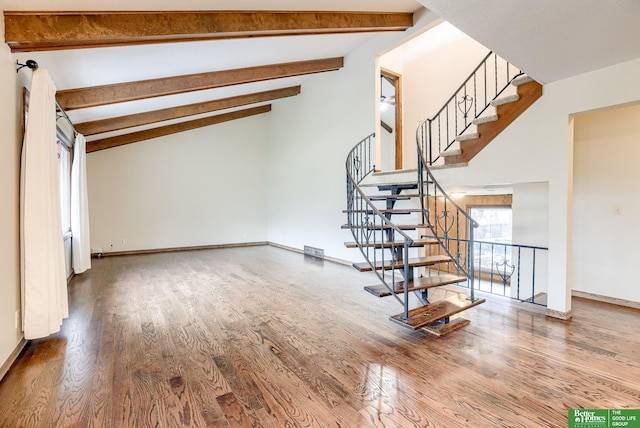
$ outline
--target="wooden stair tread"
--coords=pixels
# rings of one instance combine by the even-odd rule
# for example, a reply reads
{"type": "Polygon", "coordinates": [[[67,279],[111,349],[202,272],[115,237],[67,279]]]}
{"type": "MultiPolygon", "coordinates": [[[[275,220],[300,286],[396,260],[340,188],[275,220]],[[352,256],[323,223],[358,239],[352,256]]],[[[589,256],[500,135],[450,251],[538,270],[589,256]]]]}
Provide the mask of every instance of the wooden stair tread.
{"type": "Polygon", "coordinates": [[[479,138],[480,136],[477,132],[476,133],[472,133],[464,134],[457,136],[455,139],[456,142],[462,142],[479,138]]]}
{"type": "MultiPolygon", "coordinates": [[[[414,230],[420,228],[427,228],[430,226],[426,224],[397,224],[393,223],[398,229],[403,230],[414,230]]],[[[385,225],[381,225],[369,226],[368,229],[373,230],[385,230],[390,229],[393,227],[389,224],[383,224],[385,225]]]]}
{"type": "MultiPolygon", "coordinates": [[[[379,209],[380,213],[399,214],[403,214],[418,213],[423,211],[419,208],[407,208],[405,209],[379,209]]],[[[372,213],[375,211],[372,209],[360,209],[358,210],[352,210],[352,212],[357,213],[372,213]]],[[[344,209],[342,212],[346,214],[350,211],[344,209]]]]}
{"type": "Polygon", "coordinates": [[[441,323],[433,325],[423,327],[422,329],[436,336],[440,337],[446,335],[463,327],[471,323],[468,319],[461,318],[450,319],[450,322],[446,323],[441,323]]]}
{"type": "Polygon", "coordinates": [[[509,95],[494,99],[490,103],[491,106],[496,107],[502,105],[511,103],[516,102],[520,99],[518,94],[511,94],[513,95],[509,95]]]}
{"type": "MultiPolygon", "coordinates": [[[[365,228],[369,230],[386,230],[394,228],[390,224],[386,224],[367,225],[359,226],[355,225],[351,225],[345,224],[341,226],[341,229],[356,229],[365,228]]],[[[430,226],[426,224],[394,224],[395,227],[401,230],[414,230],[420,228],[429,228],[430,226]]]]}
{"type": "Polygon", "coordinates": [[[464,167],[468,166],[468,162],[459,162],[455,163],[441,164],[435,164],[428,167],[432,170],[447,169],[453,168],[464,167]]]}
{"type": "Polygon", "coordinates": [[[459,147],[457,148],[450,148],[440,153],[440,156],[444,157],[461,155],[462,152],[460,148],[459,147]]]}
{"type": "Polygon", "coordinates": [[[472,119],[472,124],[477,125],[479,125],[485,123],[494,122],[498,120],[499,120],[499,118],[497,114],[494,114],[490,115],[482,116],[473,120],[472,119]]]}
{"type": "Polygon", "coordinates": [[[534,81],[531,77],[525,74],[523,74],[513,79],[511,83],[514,86],[520,86],[520,85],[534,81]]]}
{"type": "MultiPolygon", "coordinates": [[[[378,242],[371,242],[367,244],[361,245],[364,247],[375,247],[379,248],[382,247],[389,248],[393,246],[400,247],[404,245],[404,241],[394,241],[396,242],[385,241],[384,243],[378,242]]],[[[438,241],[435,239],[430,238],[426,239],[417,239],[409,246],[414,247],[419,247],[429,245],[437,245],[438,241]]],[[[344,242],[345,247],[350,248],[358,248],[358,244],[352,241],[350,242],[344,242]]]]}
{"type": "Polygon", "coordinates": [[[421,196],[418,194],[403,194],[395,195],[390,194],[386,195],[371,195],[367,197],[372,201],[376,201],[392,199],[409,199],[421,196]]]}
{"type": "MultiPolygon", "coordinates": [[[[463,282],[467,280],[468,277],[449,274],[442,274],[435,276],[418,278],[412,281],[409,281],[409,290],[410,292],[448,285],[463,282]]],[[[365,290],[378,297],[392,296],[392,292],[383,284],[364,287],[365,290]]],[[[404,281],[395,282],[394,290],[396,294],[404,293],[404,281]]]]}
{"type": "MultiPolygon", "coordinates": [[[[415,267],[430,266],[435,264],[451,262],[451,258],[443,255],[422,257],[409,259],[407,263],[409,267],[415,267]]],[[[388,260],[390,261],[385,261],[384,266],[380,262],[376,263],[375,268],[377,270],[386,269],[384,270],[399,269],[404,268],[406,262],[402,261],[396,261],[388,260]]],[[[373,270],[367,261],[362,263],[354,263],[353,265],[359,272],[369,272],[373,270]]]]}
{"type": "Polygon", "coordinates": [[[413,309],[409,311],[410,320],[404,320],[402,313],[390,317],[390,320],[406,327],[416,330],[435,323],[458,313],[485,302],[485,299],[477,299],[474,301],[467,300],[467,296],[460,292],[457,296],[434,302],[430,304],[413,309]]]}
{"type": "Polygon", "coordinates": [[[497,106],[496,110],[499,120],[492,122],[479,124],[477,130],[480,137],[477,139],[468,141],[461,143],[462,154],[458,156],[452,156],[445,158],[446,165],[467,163],[529,107],[538,99],[542,96],[542,85],[534,81],[517,85],[518,100],[497,106]]]}
{"type": "Polygon", "coordinates": [[[391,182],[385,183],[387,182],[379,183],[368,183],[360,184],[359,187],[396,187],[411,188],[415,189],[418,185],[418,181],[412,181],[410,182],[391,182]]]}

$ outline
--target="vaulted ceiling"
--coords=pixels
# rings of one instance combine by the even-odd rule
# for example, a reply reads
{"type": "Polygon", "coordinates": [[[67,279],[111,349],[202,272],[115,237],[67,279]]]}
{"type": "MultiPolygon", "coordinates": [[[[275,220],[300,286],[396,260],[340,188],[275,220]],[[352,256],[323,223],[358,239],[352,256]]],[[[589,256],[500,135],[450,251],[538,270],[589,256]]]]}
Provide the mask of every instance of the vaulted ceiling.
{"type": "Polygon", "coordinates": [[[640,2],[633,0],[606,2],[595,0],[494,0],[453,2],[446,0],[282,0],[184,0],[179,3],[179,11],[174,0],[114,0],[98,3],[93,0],[47,0],[45,13],[41,0],[3,0],[6,41],[20,63],[32,58],[49,71],[58,88],[58,98],[80,131],[88,135],[88,150],[97,150],[269,111],[271,105],[286,97],[304,96],[304,82],[311,74],[340,70],[345,55],[380,31],[402,31],[412,24],[412,14],[426,7],[544,83],[640,57],[640,2]],[[173,11],[170,15],[154,11],[173,11]]]}
{"type": "Polygon", "coordinates": [[[80,132],[88,136],[88,152],[108,148],[270,111],[272,104],[283,98],[303,95],[303,83],[311,74],[336,71],[343,67],[344,55],[380,31],[403,31],[413,25],[413,12],[422,7],[414,0],[364,2],[360,0],[317,2],[289,1],[220,1],[212,11],[210,2],[188,0],[180,4],[181,11],[175,11],[175,4],[165,5],[168,12],[157,12],[164,8],[161,1],[136,2],[134,12],[130,2],[109,1],[109,10],[98,11],[91,1],[50,0],[44,13],[38,1],[24,0],[4,8],[5,40],[21,64],[30,58],[49,71],[58,88],[57,98],[80,132]]]}

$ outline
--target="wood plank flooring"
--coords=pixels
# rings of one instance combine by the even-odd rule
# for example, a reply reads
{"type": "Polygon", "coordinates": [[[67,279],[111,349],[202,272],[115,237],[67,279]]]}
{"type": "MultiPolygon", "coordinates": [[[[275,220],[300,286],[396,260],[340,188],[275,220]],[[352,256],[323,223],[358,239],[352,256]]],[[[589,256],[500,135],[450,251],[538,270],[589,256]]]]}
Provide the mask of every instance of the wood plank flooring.
{"type": "Polygon", "coordinates": [[[278,248],[263,246],[95,259],[92,271],[75,278],[70,285],[71,314],[59,334],[31,342],[0,384],[0,427],[491,427],[567,427],[567,408],[640,408],[640,311],[574,298],[574,319],[566,323],[521,309],[519,304],[493,298],[464,314],[472,324],[441,339],[421,330],[414,332],[387,320],[402,308],[393,298],[377,299],[362,289],[375,282],[371,273],[359,273],[349,267],[311,259],[278,248]]]}

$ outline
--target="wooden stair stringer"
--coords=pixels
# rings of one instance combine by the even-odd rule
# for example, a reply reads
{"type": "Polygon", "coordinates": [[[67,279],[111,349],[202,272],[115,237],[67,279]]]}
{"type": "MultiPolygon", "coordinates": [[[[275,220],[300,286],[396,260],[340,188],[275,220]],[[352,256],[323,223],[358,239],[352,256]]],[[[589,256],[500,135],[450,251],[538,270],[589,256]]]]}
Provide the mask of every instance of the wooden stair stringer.
{"type": "Polygon", "coordinates": [[[500,105],[496,107],[496,112],[498,116],[498,120],[493,122],[483,123],[477,125],[478,138],[473,139],[460,142],[461,155],[449,156],[445,158],[445,165],[454,164],[467,163],[514,121],[538,99],[542,96],[542,85],[534,81],[522,84],[517,87],[519,97],[518,101],[500,105]]]}

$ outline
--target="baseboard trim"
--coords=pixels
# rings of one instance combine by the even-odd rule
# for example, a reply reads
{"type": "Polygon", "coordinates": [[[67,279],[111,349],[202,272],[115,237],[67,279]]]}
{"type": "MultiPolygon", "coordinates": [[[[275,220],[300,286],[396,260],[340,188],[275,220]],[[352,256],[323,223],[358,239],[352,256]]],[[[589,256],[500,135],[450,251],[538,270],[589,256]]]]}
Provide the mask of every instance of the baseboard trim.
{"type": "Polygon", "coordinates": [[[231,248],[268,245],[268,242],[264,241],[258,242],[236,243],[197,246],[175,247],[140,250],[122,251],[99,253],[92,253],[92,258],[108,257],[132,255],[141,255],[173,252],[190,251],[205,250],[231,248]]]}
{"type": "Polygon", "coordinates": [[[580,291],[572,290],[572,296],[575,297],[583,298],[621,306],[628,307],[636,309],[640,309],[640,302],[631,301],[623,299],[606,296],[585,292],[580,291]]]}
{"type": "MultiPolygon", "coordinates": [[[[269,241],[267,245],[304,255],[304,250],[297,248],[284,245],[269,241]]],[[[338,258],[326,256],[321,260],[324,260],[339,264],[348,266],[352,266],[353,262],[345,260],[338,258]]]]}
{"type": "MultiPolygon", "coordinates": [[[[110,252],[104,253],[95,253],[91,254],[92,258],[125,256],[130,255],[141,255],[162,253],[186,251],[192,251],[218,249],[244,247],[248,247],[268,245],[289,251],[295,252],[303,255],[305,250],[269,241],[256,241],[258,242],[236,243],[222,244],[199,246],[176,247],[153,249],[110,252]]],[[[325,255],[324,260],[348,266],[352,266],[354,262],[325,255]]]]}
{"type": "Polygon", "coordinates": [[[28,342],[23,337],[14,350],[9,356],[7,360],[0,367],[0,380],[2,380],[9,370],[28,342]]]}

